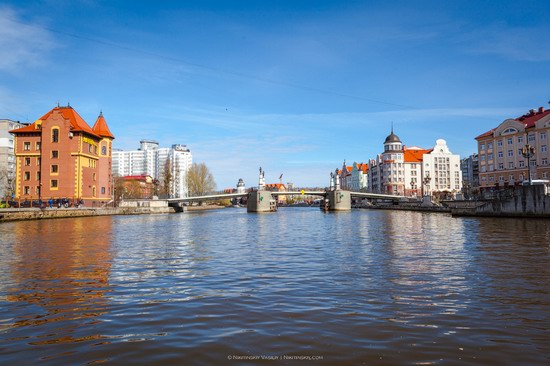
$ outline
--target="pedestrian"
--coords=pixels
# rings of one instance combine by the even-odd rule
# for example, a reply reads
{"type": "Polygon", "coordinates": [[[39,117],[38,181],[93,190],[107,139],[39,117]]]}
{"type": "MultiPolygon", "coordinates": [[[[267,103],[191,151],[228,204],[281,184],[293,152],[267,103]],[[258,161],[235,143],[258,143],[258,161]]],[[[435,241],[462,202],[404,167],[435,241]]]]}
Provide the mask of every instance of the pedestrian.
{"type": "Polygon", "coordinates": [[[53,206],[53,199],[51,198],[48,200],[49,208],[52,208],[53,206]]]}

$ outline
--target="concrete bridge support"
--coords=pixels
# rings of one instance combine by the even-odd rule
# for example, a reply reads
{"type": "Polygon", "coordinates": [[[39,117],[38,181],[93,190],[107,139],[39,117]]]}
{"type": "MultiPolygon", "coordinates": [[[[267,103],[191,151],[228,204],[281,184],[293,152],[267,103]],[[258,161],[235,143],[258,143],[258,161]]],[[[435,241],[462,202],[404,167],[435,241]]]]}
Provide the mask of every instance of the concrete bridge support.
{"type": "Polygon", "coordinates": [[[328,207],[328,211],[347,211],[351,210],[351,196],[350,191],[340,190],[327,191],[328,207]]]}
{"type": "Polygon", "coordinates": [[[258,191],[253,191],[248,194],[247,212],[272,212],[277,211],[277,207],[276,200],[272,196],[271,192],[262,190],[258,191]]]}

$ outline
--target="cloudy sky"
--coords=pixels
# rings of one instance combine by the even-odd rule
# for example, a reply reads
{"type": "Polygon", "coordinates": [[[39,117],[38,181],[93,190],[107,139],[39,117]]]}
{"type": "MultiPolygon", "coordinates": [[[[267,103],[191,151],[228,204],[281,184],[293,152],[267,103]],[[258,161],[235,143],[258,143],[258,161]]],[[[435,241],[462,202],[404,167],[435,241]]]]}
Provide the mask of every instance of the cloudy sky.
{"type": "Polygon", "coordinates": [[[234,186],[241,177],[249,187],[257,184],[257,167],[265,168],[267,182],[278,182],[279,175],[298,186],[328,186],[329,173],[344,162],[365,161],[379,153],[392,125],[404,144],[431,148],[438,138],[446,139],[452,152],[466,156],[476,151],[475,137],[510,117],[517,117],[532,108],[547,107],[550,96],[550,1],[391,1],[266,1],[100,1],[86,0],[4,1],[0,1],[0,118],[32,122],[52,108],[69,103],[91,125],[101,110],[116,137],[115,148],[136,149],[143,138],[158,140],[162,146],[187,143],[196,162],[204,162],[211,168],[220,189],[234,186]]]}

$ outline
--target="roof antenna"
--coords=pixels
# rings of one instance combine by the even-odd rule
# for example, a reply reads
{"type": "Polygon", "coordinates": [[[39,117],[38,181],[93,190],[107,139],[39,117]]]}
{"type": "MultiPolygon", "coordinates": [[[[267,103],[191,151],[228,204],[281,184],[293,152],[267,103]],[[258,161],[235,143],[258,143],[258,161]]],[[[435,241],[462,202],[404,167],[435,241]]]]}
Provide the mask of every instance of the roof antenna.
{"type": "Polygon", "coordinates": [[[394,130],[393,132],[393,121],[391,121],[391,132],[393,135],[394,130]]]}
{"type": "Polygon", "coordinates": [[[68,107],[70,107],[70,102],[68,99],[67,106],[68,107]]]}
{"type": "Polygon", "coordinates": [[[59,99],[57,103],[57,108],[61,107],[60,106],[59,99]]]}
{"type": "Polygon", "coordinates": [[[100,111],[100,116],[102,116],[102,108],[100,111]]]}

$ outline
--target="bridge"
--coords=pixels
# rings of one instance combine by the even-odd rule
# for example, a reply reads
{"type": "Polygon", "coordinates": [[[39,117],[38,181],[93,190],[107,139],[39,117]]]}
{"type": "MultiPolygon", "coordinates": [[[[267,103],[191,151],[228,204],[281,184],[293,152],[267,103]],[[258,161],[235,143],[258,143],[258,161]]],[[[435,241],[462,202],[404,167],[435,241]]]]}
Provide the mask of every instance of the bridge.
{"type": "Polygon", "coordinates": [[[275,198],[282,195],[288,196],[295,195],[319,196],[323,198],[321,208],[327,211],[347,211],[351,210],[352,198],[382,199],[396,201],[404,198],[401,196],[349,191],[340,189],[337,179],[331,175],[331,185],[329,189],[324,191],[276,192],[278,191],[269,191],[265,189],[264,171],[260,167],[260,173],[258,189],[249,192],[241,193],[216,194],[192,197],[168,199],[169,205],[180,205],[185,202],[191,202],[222,199],[227,199],[247,197],[247,212],[273,212],[277,210],[277,201],[275,198]]]}

